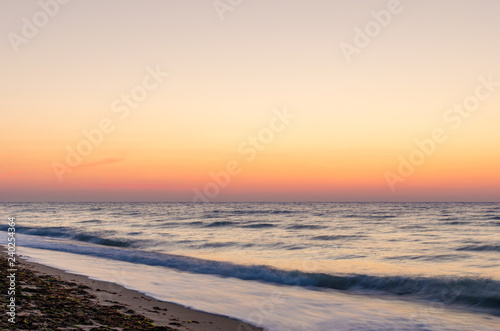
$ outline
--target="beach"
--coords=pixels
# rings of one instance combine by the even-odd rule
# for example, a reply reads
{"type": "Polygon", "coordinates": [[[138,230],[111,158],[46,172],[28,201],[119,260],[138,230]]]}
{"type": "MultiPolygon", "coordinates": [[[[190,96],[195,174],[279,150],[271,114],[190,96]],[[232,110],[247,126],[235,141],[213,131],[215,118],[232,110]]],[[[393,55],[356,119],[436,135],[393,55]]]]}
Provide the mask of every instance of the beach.
{"type": "MultiPolygon", "coordinates": [[[[85,276],[73,274],[51,267],[17,257],[16,312],[16,321],[15,325],[2,318],[0,325],[2,330],[128,330],[208,330],[261,330],[261,329],[231,318],[203,312],[187,308],[179,305],[158,300],[136,291],[128,289],[120,285],[91,279],[85,276]]],[[[2,280],[6,279],[8,267],[5,252],[0,259],[2,280]]],[[[0,282],[2,304],[3,308],[7,303],[6,288],[7,282],[0,282]]]]}
{"type": "MultiPolygon", "coordinates": [[[[104,316],[117,315],[112,321],[130,322],[121,315],[133,316],[142,326],[128,329],[166,327],[182,330],[254,330],[240,321],[271,331],[336,330],[471,330],[496,331],[500,322],[500,268],[497,255],[499,250],[497,234],[500,206],[494,203],[218,203],[210,204],[166,203],[8,203],[0,211],[0,218],[16,217],[15,232],[16,254],[24,259],[21,265],[61,277],[55,284],[65,281],[90,288],[67,285],[77,294],[81,290],[100,301],[86,316],[100,316],[100,305],[107,306],[104,316]]],[[[73,324],[78,321],[62,318],[63,304],[59,313],[47,319],[73,324]]],[[[8,227],[0,224],[0,243],[6,243],[8,227]]],[[[39,277],[30,277],[26,285],[32,287],[39,277]]],[[[90,317],[96,324],[107,321],[90,317]]],[[[22,281],[26,277],[19,273],[17,280],[22,281]]],[[[29,307],[32,297],[23,304],[29,307]]]]}
{"type": "Polygon", "coordinates": [[[500,331],[500,75],[500,47],[494,36],[500,29],[500,1],[374,1],[259,1],[219,0],[205,1],[33,0],[29,1],[0,1],[1,42],[0,205],[0,329],[38,330],[345,331],[500,331]]]}

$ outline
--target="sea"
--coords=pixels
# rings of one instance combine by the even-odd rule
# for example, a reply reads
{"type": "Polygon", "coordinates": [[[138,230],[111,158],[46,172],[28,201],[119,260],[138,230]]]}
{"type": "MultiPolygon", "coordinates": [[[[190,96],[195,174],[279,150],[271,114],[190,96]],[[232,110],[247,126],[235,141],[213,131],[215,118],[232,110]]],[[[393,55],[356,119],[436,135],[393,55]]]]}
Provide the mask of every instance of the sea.
{"type": "Polygon", "coordinates": [[[7,241],[8,217],[16,217],[16,233],[17,253],[34,261],[99,280],[117,283],[159,299],[204,311],[232,317],[272,330],[500,330],[500,203],[1,203],[0,211],[0,244],[7,241]]]}

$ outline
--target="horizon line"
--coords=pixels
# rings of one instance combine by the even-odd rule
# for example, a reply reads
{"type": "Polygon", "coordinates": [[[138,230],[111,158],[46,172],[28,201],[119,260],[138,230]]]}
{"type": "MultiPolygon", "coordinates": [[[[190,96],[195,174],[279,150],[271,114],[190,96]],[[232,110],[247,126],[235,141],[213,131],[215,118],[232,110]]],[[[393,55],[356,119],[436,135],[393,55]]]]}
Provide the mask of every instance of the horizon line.
{"type": "Polygon", "coordinates": [[[500,201],[214,201],[204,202],[182,201],[0,201],[0,203],[180,203],[203,204],[230,203],[500,203],[500,201]]]}

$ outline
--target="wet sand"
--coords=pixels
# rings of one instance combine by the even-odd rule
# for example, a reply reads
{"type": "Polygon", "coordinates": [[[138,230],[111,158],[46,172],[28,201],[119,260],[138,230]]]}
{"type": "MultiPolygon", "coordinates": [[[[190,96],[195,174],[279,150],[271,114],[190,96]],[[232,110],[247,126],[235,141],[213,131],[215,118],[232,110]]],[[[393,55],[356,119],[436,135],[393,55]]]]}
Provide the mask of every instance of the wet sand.
{"type": "MultiPolygon", "coordinates": [[[[231,318],[194,310],[173,303],[163,302],[136,291],[127,289],[117,284],[89,279],[85,276],[72,274],[58,269],[25,260],[21,257],[17,257],[16,288],[16,324],[8,323],[6,313],[0,323],[0,329],[17,330],[156,330],[225,330],[252,331],[261,329],[231,318]]],[[[8,288],[7,255],[2,248],[1,263],[1,304],[4,308],[10,298],[6,295],[8,288]]]]}

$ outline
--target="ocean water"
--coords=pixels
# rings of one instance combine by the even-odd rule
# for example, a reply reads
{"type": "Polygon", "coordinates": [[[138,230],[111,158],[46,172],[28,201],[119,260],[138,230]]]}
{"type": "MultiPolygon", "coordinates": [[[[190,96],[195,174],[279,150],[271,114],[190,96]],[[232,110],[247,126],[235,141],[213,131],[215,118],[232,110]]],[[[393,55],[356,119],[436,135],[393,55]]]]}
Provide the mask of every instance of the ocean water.
{"type": "Polygon", "coordinates": [[[238,318],[271,330],[500,330],[500,203],[214,203],[204,204],[182,203],[2,203],[0,211],[1,244],[6,242],[7,217],[17,217],[16,229],[20,254],[30,256],[33,260],[98,279],[115,282],[161,299],[206,311],[238,318]]]}

